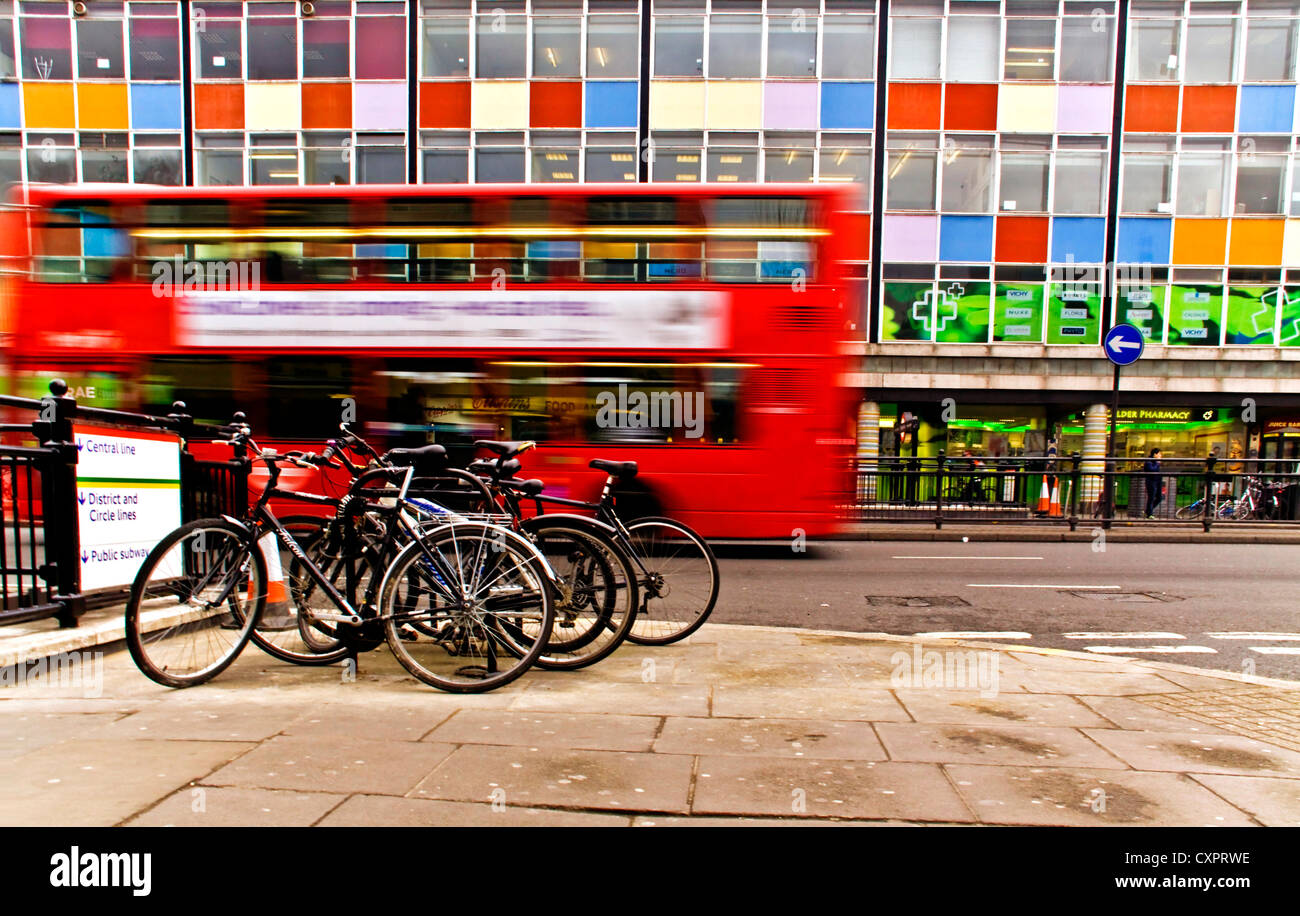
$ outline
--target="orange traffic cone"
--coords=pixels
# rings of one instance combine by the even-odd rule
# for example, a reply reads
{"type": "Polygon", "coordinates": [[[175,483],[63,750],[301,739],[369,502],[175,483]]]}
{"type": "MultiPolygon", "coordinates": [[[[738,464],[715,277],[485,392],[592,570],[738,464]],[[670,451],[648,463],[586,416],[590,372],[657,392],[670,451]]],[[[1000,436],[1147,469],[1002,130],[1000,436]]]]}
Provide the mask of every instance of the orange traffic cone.
{"type": "Polygon", "coordinates": [[[1048,477],[1044,475],[1042,481],[1042,485],[1038,502],[1037,511],[1040,514],[1048,514],[1050,507],[1050,498],[1048,482],[1048,477]]]}
{"type": "Polygon", "coordinates": [[[1060,501],[1059,478],[1054,478],[1051,493],[1049,511],[1049,516],[1054,517],[1062,517],[1062,510],[1060,501]]]}
{"type": "MultiPolygon", "coordinates": [[[[260,630],[281,630],[292,629],[296,624],[291,611],[278,545],[274,533],[267,533],[257,543],[266,563],[267,571],[267,590],[266,603],[258,628],[260,630]]],[[[251,582],[248,597],[249,602],[254,601],[251,582]]]]}

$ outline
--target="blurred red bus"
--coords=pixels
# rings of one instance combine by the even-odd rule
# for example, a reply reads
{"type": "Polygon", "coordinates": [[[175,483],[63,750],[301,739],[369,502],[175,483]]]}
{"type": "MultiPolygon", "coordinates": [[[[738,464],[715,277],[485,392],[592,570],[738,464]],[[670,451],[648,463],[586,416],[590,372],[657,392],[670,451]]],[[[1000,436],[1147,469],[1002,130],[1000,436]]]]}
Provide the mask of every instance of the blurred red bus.
{"type": "Polygon", "coordinates": [[[536,439],[525,469],[559,495],[594,498],[603,478],[586,466],[592,457],[637,460],[643,472],[623,495],[622,506],[636,514],[670,513],[711,536],[769,538],[834,531],[852,440],[852,395],[841,386],[847,291],[846,261],[858,259],[866,228],[848,210],[850,187],[774,185],[535,185],[163,188],[144,186],[35,186],[19,191],[4,219],[3,252],[9,263],[1,312],[11,391],[39,397],[48,378],[61,375],[87,404],[166,412],[177,398],[199,419],[222,422],[243,409],[262,444],[320,446],[344,418],[382,447],[437,441],[465,459],[475,438],[536,439]]]}

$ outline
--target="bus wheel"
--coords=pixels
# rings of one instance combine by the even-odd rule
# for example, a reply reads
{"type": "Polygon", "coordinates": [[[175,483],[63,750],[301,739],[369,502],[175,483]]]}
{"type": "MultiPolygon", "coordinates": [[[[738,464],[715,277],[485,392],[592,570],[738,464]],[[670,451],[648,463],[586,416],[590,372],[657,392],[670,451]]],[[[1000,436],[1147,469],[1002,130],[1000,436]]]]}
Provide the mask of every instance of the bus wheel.
{"type": "Polygon", "coordinates": [[[619,517],[626,523],[639,518],[662,516],[664,513],[662,504],[649,487],[639,481],[633,480],[619,483],[614,490],[615,506],[619,517]]]}

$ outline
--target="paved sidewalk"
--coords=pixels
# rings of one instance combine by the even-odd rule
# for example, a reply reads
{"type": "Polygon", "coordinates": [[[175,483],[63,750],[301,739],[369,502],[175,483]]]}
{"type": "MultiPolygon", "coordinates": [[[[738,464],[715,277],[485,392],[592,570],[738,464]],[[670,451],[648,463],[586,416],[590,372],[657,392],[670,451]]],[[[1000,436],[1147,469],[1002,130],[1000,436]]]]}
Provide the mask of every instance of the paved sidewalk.
{"type": "Polygon", "coordinates": [[[302,668],[276,662],[250,648],[231,670],[208,685],[178,692],[156,686],[137,672],[125,651],[104,656],[101,683],[59,686],[37,681],[0,689],[0,823],[7,825],[666,825],[854,823],[871,824],[1300,825],[1300,684],[1209,673],[1170,664],[1029,648],[710,624],[688,642],[658,649],[628,645],[596,667],[568,673],[534,671],[496,693],[466,696],[438,693],[407,677],[384,647],[363,657],[355,678],[342,667],[302,668]]]}
{"type": "MultiPolygon", "coordinates": [[[[973,542],[1089,542],[1095,540],[1100,524],[1093,520],[1080,520],[1076,531],[1070,532],[1068,524],[1058,521],[1049,523],[1026,521],[967,523],[945,520],[942,529],[936,529],[932,520],[925,521],[851,523],[835,538],[847,540],[892,541],[960,541],[967,539],[973,542]]],[[[1105,538],[1116,543],[1286,544],[1300,544],[1300,527],[1274,526],[1265,523],[1235,526],[1213,526],[1208,533],[1196,524],[1135,524],[1117,523],[1105,532],[1105,538]]]]}

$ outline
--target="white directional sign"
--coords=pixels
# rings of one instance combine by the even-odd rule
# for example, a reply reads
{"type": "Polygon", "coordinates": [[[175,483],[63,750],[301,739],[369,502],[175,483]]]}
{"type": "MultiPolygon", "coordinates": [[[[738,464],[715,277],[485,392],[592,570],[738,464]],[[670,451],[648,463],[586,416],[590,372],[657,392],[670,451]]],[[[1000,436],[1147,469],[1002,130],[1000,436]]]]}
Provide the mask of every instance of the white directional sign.
{"type": "Polygon", "coordinates": [[[171,435],[77,426],[74,439],[78,450],[77,478],[82,589],[86,591],[130,585],[151,548],[181,522],[179,442],[171,435]]]}
{"type": "Polygon", "coordinates": [[[1103,344],[1104,355],[1117,366],[1126,366],[1136,361],[1142,354],[1144,347],[1144,339],[1140,331],[1128,324],[1118,324],[1111,328],[1106,335],[1103,344]]]}

